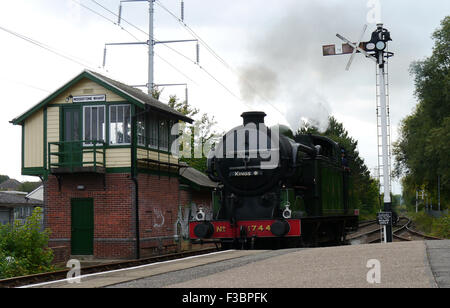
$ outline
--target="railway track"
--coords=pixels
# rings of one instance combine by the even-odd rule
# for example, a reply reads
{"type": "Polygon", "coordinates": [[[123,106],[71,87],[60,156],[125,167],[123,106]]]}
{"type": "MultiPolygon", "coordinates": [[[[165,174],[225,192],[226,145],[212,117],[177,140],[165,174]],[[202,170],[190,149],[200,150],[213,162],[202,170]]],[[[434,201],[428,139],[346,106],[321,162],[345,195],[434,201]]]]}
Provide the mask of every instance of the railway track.
{"type": "Polygon", "coordinates": [[[373,225],[377,223],[377,220],[368,220],[366,221],[360,221],[359,224],[359,228],[363,228],[368,226],[373,225]]]}
{"type": "MultiPolygon", "coordinates": [[[[353,234],[352,234],[347,237],[347,241],[352,245],[356,244],[379,243],[381,242],[382,238],[380,227],[375,220],[371,221],[363,222],[359,227],[363,229],[358,232],[353,234]]],[[[414,230],[410,227],[412,223],[411,219],[404,217],[400,217],[398,223],[399,227],[395,228],[394,226],[393,235],[394,241],[403,241],[426,240],[443,240],[440,238],[426,235],[414,230]]]]}
{"type": "MultiPolygon", "coordinates": [[[[160,262],[180,259],[188,257],[211,253],[219,250],[216,248],[208,248],[206,249],[191,251],[169,254],[136,260],[132,260],[98,265],[82,268],[80,273],[83,275],[128,268],[160,262]]],[[[70,269],[64,270],[54,272],[37,274],[6,279],[0,280],[0,288],[15,288],[35,284],[60,280],[67,278],[67,274],[70,269]]]]}
{"type": "Polygon", "coordinates": [[[356,244],[362,244],[366,243],[377,234],[380,233],[380,228],[377,224],[377,220],[373,220],[369,221],[361,222],[359,226],[360,230],[355,233],[353,233],[347,236],[347,242],[348,242],[353,245],[356,244]]]}
{"type": "Polygon", "coordinates": [[[411,222],[411,221],[406,225],[405,225],[403,229],[396,232],[393,236],[397,239],[401,241],[405,241],[424,240],[443,240],[440,238],[436,237],[427,235],[419,232],[410,228],[411,222]]]}

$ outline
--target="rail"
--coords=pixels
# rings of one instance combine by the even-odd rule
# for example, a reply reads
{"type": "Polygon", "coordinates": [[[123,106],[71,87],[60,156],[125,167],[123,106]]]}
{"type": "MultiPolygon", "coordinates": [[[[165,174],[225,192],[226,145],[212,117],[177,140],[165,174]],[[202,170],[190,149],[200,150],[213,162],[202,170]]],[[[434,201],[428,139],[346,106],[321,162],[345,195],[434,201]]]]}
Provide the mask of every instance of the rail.
{"type": "Polygon", "coordinates": [[[368,220],[366,221],[360,221],[359,224],[359,226],[357,227],[361,228],[372,225],[377,224],[377,220],[368,220]]]}
{"type": "Polygon", "coordinates": [[[412,222],[410,219],[409,222],[406,224],[404,226],[401,230],[397,230],[394,235],[394,237],[402,241],[414,241],[411,238],[412,235],[413,237],[428,240],[444,240],[441,238],[432,236],[424,234],[415,230],[411,229],[410,226],[412,222]],[[399,234],[399,233],[404,232],[410,235],[410,238],[405,237],[399,234]]]}
{"type": "MultiPolygon", "coordinates": [[[[128,268],[160,262],[180,259],[188,257],[206,254],[218,251],[218,248],[207,248],[205,249],[188,251],[151,257],[137,260],[132,260],[98,265],[87,267],[81,269],[83,275],[128,268]]],[[[67,270],[31,275],[0,280],[0,288],[11,288],[24,287],[40,283],[51,282],[66,279],[69,269],[67,270]]]]}
{"type": "MultiPolygon", "coordinates": [[[[412,220],[407,217],[400,217],[399,221],[403,221],[397,229],[393,230],[393,236],[396,240],[403,241],[411,241],[414,239],[406,238],[400,234],[407,233],[413,234],[416,238],[432,240],[441,240],[443,239],[427,235],[421,233],[411,229],[410,226],[412,224],[412,220]]],[[[363,243],[377,243],[381,242],[381,234],[380,227],[376,225],[375,229],[357,233],[347,238],[350,243],[356,243],[361,241],[363,243]]],[[[375,225],[377,221],[368,221],[363,223],[365,225],[360,227],[366,228],[375,225]]]]}

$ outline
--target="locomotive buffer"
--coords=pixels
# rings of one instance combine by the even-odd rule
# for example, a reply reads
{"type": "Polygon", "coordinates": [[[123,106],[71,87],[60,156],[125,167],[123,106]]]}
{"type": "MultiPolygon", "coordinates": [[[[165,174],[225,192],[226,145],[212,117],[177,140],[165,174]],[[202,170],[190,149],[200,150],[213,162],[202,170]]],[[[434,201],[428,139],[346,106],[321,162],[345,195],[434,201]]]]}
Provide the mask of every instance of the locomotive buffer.
{"type": "MultiPolygon", "coordinates": [[[[344,41],[341,52],[337,54],[335,45],[327,45],[323,46],[323,56],[352,54],[346,68],[347,72],[348,71],[356,53],[362,53],[368,58],[376,63],[379,77],[380,97],[380,121],[382,146],[382,159],[384,202],[384,212],[388,213],[392,216],[391,188],[390,169],[390,141],[388,129],[388,114],[386,82],[386,70],[387,60],[395,54],[387,51],[387,42],[392,41],[389,30],[383,28],[383,24],[377,24],[377,28],[372,34],[371,40],[367,42],[361,42],[368,25],[365,25],[359,40],[356,44],[339,34],[335,35],[340,39],[344,41]]],[[[392,219],[386,224],[385,239],[386,242],[392,242],[392,219]]]]}

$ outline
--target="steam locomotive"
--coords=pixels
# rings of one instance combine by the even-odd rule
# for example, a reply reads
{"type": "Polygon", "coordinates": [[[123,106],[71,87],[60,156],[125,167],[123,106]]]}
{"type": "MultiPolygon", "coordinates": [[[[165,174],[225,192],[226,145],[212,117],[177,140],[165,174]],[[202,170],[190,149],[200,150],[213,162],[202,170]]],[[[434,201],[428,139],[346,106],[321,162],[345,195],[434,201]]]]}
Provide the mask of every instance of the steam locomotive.
{"type": "Polygon", "coordinates": [[[295,136],[287,126],[279,125],[269,128],[264,124],[265,112],[247,112],[242,115],[244,121],[243,125],[229,131],[209,154],[207,164],[207,173],[211,180],[219,183],[218,189],[213,192],[213,220],[206,220],[203,212],[199,212],[190,223],[190,237],[192,241],[209,241],[220,242],[223,248],[264,249],[296,247],[307,247],[342,243],[345,239],[346,233],[357,229],[359,211],[354,208],[352,182],[351,175],[342,158],[342,150],[338,144],[328,138],[314,135],[303,135],[295,136]]]}

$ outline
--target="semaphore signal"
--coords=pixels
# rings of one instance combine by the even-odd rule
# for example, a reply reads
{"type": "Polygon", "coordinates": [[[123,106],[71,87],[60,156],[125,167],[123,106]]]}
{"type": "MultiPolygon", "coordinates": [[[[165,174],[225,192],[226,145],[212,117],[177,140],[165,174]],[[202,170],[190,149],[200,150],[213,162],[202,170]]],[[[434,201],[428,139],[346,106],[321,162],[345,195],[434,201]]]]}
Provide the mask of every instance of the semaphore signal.
{"type": "MultiPolygon", "coordinates": [[[[375,62],[377,66],[377,113],[378,147],[382,153],[378,155],[378,159],[380,183],[382,177],[384,197],[384,211],[392,215],[391,187],[390,168],[390,147],[391,149],[390,140],[389,107],[388,81],[387,63],[388,59],[394,55],[393,53],[388,51],[388,42],[392,41],[390,33],[380,22],[371,36],[371,40],[366,42],[361,41],[367,29],[367,25],[365,25],[359,40],[356,44],[339,34],[335,35],[344,42],[340,51],[333,45],[323,45],[323,55],[326,56],[352,54],[346,67],[347,72],[349,70],[356,53],[361,53],[371,60],[375,62]]],[[[386,226],[385,241],[392,242],[392,222],[386,226]]]]}

